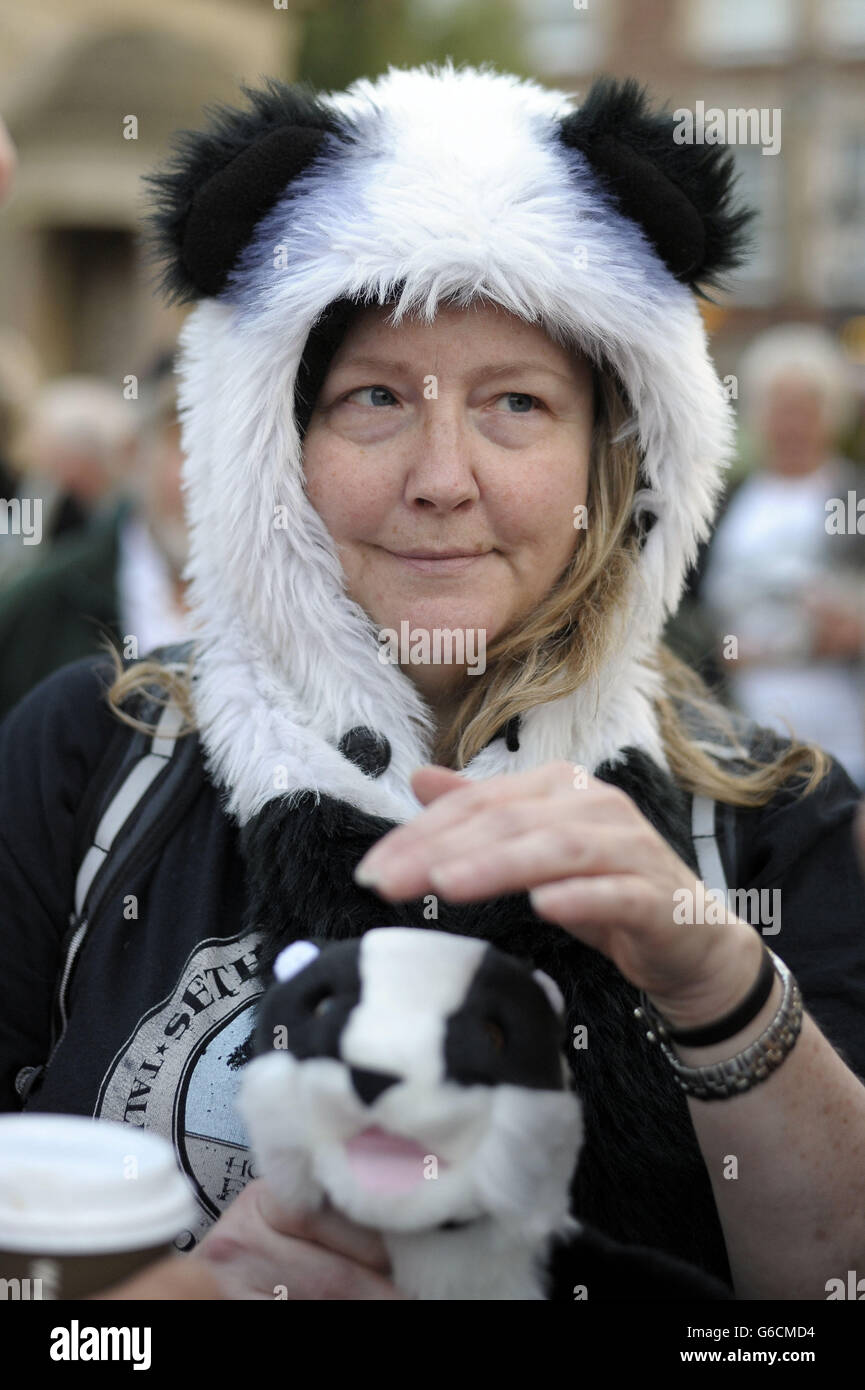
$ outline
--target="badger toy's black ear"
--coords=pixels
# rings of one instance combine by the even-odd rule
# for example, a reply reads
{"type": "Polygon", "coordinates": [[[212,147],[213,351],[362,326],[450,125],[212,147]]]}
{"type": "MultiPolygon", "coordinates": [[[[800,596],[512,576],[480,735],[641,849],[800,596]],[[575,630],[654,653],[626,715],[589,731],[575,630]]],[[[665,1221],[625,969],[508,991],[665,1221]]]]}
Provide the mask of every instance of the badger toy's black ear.
{"type": "Polygon", "coordinates": [[[211,126],[203,131],[179,131],[173,153],[163,170],[143,176],[149,186],[156,211],[148,217],[150,259],[164,263],[160,288],[170,302],[180,303],[220,293],[256,225],[316,156],[327,134],[343,130],[307,83],[287,84],[268,78],[266,89],[256,90],[240,84],[252,107],[246,111],[219,104],[207,108],[211,126]]]}
{"type": "Polygon", "coordinates": [[[625,216],[637,222],[673,275],[699,293],[698,283],[719,285],[718,277],[742,263],[748,253],[751,240],[745,231],[755,212],[732,204],[736,174],[733,155],[728,148],[715,144],[677,143],[674,137],[677,122],[668,111],[652,112],[646,91],[633,77],[621,82],[606,76],[594,82],[581,108],[560,119],[560,140],[584,154],[602,186],[625,216]]]}

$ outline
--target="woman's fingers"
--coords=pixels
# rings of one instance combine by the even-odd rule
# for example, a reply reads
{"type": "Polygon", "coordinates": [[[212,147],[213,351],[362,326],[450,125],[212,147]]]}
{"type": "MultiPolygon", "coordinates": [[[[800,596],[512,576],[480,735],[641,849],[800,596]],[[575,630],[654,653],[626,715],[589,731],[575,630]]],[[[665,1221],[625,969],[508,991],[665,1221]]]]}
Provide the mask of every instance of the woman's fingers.
{"type": "Polygon", "coordinates": [[[390,1273],[390,1260],[381,1235],[376,1231],[353,1223],[327,1203],[315,1212],[304,1213],[290,1212],[278,1203],[265,1182],[258,1182],[258,1205],[263,1218],[276,1233],[312,1241],[336,1253],[357,1261],[382,1274],[390,1273]]]}
{"type": "Polygon", "coordinates": [[[285,1237],[307,1240],[331,1249],[336,1253],[366,1264],[384,1274],[390,1271],[389,1259],[381,1237],[377,1232],[354,1223],[327,1204],[314,1211],[289,1210],[280,1203],[264,1180],[257,1179],[246,1185],[201,1244],[213,1244],[221,1238],[242,1239],[253,1233],[268,1242],[285,1237]]]}
{"type": "Polygon", "coordinates": [[[245,1299],[328,1300],[360,1300],[397,1298],[402,1297],[388,1280],[367,1267],[312,1242],[272,1233],[270,1240],[255,1244],[236,1241],[215,1246],[206,1251],[202,1245],[201,1258],[207,1258],[213,1273],[229,1297],[245,1299]]]}
{"type": "Polygon", "coordinates": [[[574,789],[572,767],[565,763],[554,763],[527,773],[463,785],[444,794],[411,821],[388,832],[356,866],[356,881],[374,887],[372,876],[387,867],[410,864],[414,855],[423,862],[433,846],[439,858],[451,857],[451,848],[459,850],[462,835],[474,847],[523,829],[561,819],[567,823],[576,817],[610,821],[636,815],[636,808],[619,792],[592,778],[587,786],[574,789]],[[560,805],[552,805],[556,797],[561,797],[560,805]]]}
{"type": "Polygon", "coordinates": [[[658,854],[638,819],[622,814],[617,803],[586,791],[557,794],[506,802],[478,812],[466,822],[420,836],[397,853],[360,868],[358,878],[386,898],[408,900],[431,890],[455,901],[466,901],[529,888],[543,882],[582,873],[632,872],[639,868],[650,869],[658,854]]]}
{"type": "Polygon", "coordinates": [[[380,1235],[356,1225],[329,1207],[313,1213],[291,1212],[280,1206],[262,1179],[248,1184],[189,1258],[205,1260],[229,1298],[258,1299],[386,1299],[402,1297],[389,1280],[390,1263],[380,1235]]]}
{"type": "Polygon", "coordinates": [[[420,787],[433,801],[414,821],[386,835],[355,871],[356,880],[392,901],[409,901],[431,892],[451,901],[483,900],[528,889],[535,912],[609,957],[632,983],[676,1004],[704,1003],[713,989],[725,998],[730,994],[729,979],[742,977],[742,941],[750,947],[749,928],[728,914],[725,932],[720,935],[714,921],[696,920],[684,930],[679,908],[689,909],[683,890],[696,902],[697,880],[694,869],[682,860],[622,790],[590,777],[577,780],[572,765],[556,761],[525,774],[504,776],[445,792],[450,780],[434,771],[420,787]]]}
{"type": "MultiPolygon", "coordinates": [[[[476,781],[463,777],[450,789],[445,790],[444,779],[438,779],[440,791],[432,802],[412,820],[387,832],[360,862],[368,868],[402,855],[416,843],[442,830],[463,823],[488,807],[502,802],[536,794],[542,795],[573,781],[573,771],[568,763],[559,762],[547,764],[520,774],[507,775],[476,781]]],[[[432,776],[426,784],[427,794],[433,796],[432,776]]],[[[414,775],[419,778],[422,770],[414,775]]]]}
{"type": "Polygon", "coordinates": [[[155,1262],[124,1281],[113,1285],[95,1294],[88,1295],[88,1299],[96,1301],[139,1301],[224,1300],[226,1296],[223,1286],[205,1262],[175,1253],[155,1262]]]}
{"type": "Polygon", "coordinates": [[[436,765],[425,765],[415,771],[411,779],[414,792],[423,805],[427,805],[441,796],[466,784],[467,780],[459,772],[436,765]]]}
{"type": "Polygon", "coordinates": [[[467,902],[527,890],[562,879],[572,880],[576,875],[627,873],[636,867],[632,836],[620,827],[552,824],[503,839],[482,840],[441,854],[434,846],[420,863],[415,857],[408,863],[394,866],[389,877],[376,886],[381,895],[406,900],[431,890],[454,902],[467,902]]]}

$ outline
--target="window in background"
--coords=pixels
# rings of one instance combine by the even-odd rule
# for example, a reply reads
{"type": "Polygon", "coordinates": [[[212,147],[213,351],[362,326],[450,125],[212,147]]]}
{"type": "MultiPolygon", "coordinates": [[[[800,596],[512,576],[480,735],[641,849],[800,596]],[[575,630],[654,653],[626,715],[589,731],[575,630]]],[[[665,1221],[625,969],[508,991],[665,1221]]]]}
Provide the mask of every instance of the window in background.
{"type": "Polygon", "coordinates": [[[443,20],[450,18],[454,13],[465,6],[467,0],[413,0],[413,8],[421,15],[443,20]]]}
{"type": "Polygon", "coordinates": [[[782,156],[765,157],[758,145],[739,145],[735,147],[736,168],[740,172],[737,186],[739,201],[757,210],[757,216],[752,226],[753,249],[747,262],[729,277],[737,302],[754,306],[772,303],[782,295],[784,289],[787,251],[787,229],[784,208],[784,189],[782,156]]]}
{"type": "Polygon", "coordinates": [[[865,0],[820,0],[816,7],[816,30],[819,42],[824,49],[842,56],[860,56],[865,54],[865,0]]]}
{"type": "Polygon", "coordinates": [[[800,19],[800,6],[797,0],[719,0],[682,0],[680,7],[680,30],[684,44],[691,55],[706,64],[734,66],[785,62],[795,50],[800,19]]]}
{"type": "Polygon", "coordinates": [[[823,201],[823,227],[818,242],[816,290],[820,299],[828,305],[839,307],[865,303],[865,126],[847,121],[839,125],[833,142],[824,153],[827,183],[823,201]]]}
{"type": "Polygon", "coordinates": [[[585,73],[597,68],[605,60],[607,45],[599,5],[593,0],[589,0],[585,8],[575,8],[573,0],[517,0],[516,9],[523,15],[525,24],[526,61],[529,66],[548,78],[573,73],[585,73]]]}

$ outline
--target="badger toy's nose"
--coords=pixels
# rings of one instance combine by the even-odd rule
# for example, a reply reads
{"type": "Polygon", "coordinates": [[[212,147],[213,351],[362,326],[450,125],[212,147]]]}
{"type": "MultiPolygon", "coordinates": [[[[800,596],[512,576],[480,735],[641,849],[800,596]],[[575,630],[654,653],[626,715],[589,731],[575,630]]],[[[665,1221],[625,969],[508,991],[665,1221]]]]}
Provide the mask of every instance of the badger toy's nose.
{"type": "Polygon", "coordinates": [[[354,1089],[364,1104],[371,1105],[386,1089],[400,1080],[399,1076],[380,1072],[354,1068],[350,1068],[349,1072],[352,1084],[354,1089]]]}

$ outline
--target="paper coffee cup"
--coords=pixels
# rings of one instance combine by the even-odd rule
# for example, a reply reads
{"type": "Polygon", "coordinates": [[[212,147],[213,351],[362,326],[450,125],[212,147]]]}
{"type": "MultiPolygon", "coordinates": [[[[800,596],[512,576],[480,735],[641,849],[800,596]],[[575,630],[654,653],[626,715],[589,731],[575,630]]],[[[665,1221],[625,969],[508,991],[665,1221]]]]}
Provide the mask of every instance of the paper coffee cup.
{"type": "Polygon", "coordinates": [[[190,1223],[196,1206],[191,1187],[177,1166],[172,1147],[165,1138],[127,1124],[75,1116],[46,1114],[19,1114],[0,1117],[0,1299],[75,1299],[103,1290],[173,1251],[173,1239],[190,1223]]]}

